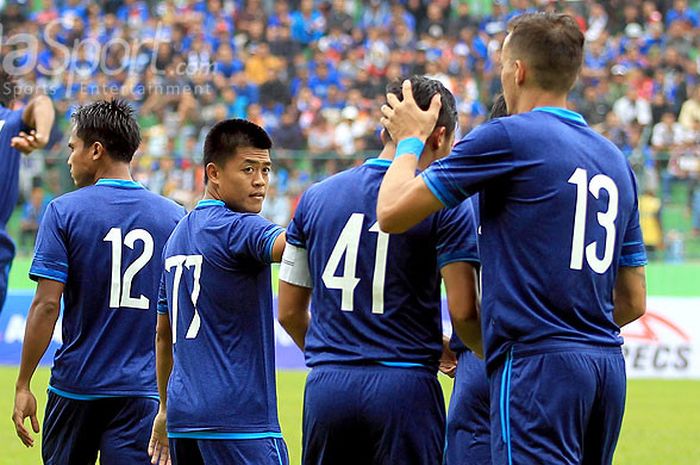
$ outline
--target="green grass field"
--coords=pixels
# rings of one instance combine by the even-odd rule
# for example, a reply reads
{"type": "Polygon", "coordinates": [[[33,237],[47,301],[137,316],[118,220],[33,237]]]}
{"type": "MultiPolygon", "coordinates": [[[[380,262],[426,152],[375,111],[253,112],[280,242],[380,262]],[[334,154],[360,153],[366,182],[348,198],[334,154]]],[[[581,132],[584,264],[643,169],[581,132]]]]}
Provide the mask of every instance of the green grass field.
{"type": "MultiPolygon", "coordinates": [[[[628,386],[627,409],[615,460],[615,465],[700,465],[700,381],[631,380],[628,386]]],[[[302,396],[306,373],[293,371],[278,372],[278,384],[280,420],[290,453],[291,465],[300,464],[302,396]]],[[[35,465],[41,463],[39,445],[27,451],[17,438],[10,420],[16,367],[0,367],[0,418],[6,418],[0,425],[0,465],[35,465]]],[[[653,262],[648,268],[648,294],[658,296],[699,296],[700,292],[698,277],[700,273],[700,263],[673,265],[653,262]]],[[[33,290],[35,285],[26,277],[31,260],[27,257],[18,257],[14,262],[10,280],[10,288],[14,290],[33,290]]],[[[45,390],[49,374],[48,368],[41,368],[34,379],[33,387],[39,401],[41,421],[46,397],[45,390]]],[[[451,390],[451,381],[440,376],[447,399],[451,390]]]]}
{"type": "MultiPolygon", "coordinates": [[[[629,382],[626,414],[615,460],[615,465],[700,465],[700,381],[676,381],[634,380],[629,382]]],[[[5,418],[4,423],[0,423],[0,465],[36,465],[41,463],[39,444],[31,449],[26,449],[16,436],[10,419],[16,367],[0,367],[0,418],[5,418]]],[[[302,398],[303,386],[306,374],[302,372],[288,371],[278,373],[278,392],[281,427],[288,446],[292,465],[300,464],[302,398]]],[[[36,375],[33,382],[33,388],[39,402],[41,422],[46,397],[45,390],[49,374],[48,369],[42,368],[36,375]]],[[[451,390],[451,380],[440,376],[445,394],[447,399],[451,390]]]]}

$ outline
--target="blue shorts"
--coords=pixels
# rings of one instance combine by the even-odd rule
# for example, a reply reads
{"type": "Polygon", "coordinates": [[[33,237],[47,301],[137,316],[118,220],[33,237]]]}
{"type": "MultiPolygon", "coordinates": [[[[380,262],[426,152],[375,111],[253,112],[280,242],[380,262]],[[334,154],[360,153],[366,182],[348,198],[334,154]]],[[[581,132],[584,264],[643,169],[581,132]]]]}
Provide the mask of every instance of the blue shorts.
{"type": "Polygon", "coordinates": [[[146,465],[150,463],[147,448],[151,433],[152,423],[158,409],[158,401],[150,398],[119,397],[90,400],[75,400],[60,396],[50,391],[48,395],[42,441],[42,456],[45,465],[94,465],[99,450],[101,464],[106,465],[142,464],[146,465]]]}
{"type": "Polygon", "coordinates": [[[490,404],[489,400],[490,394],[489,384],[484,361],[477,358],[472,352],[467,350],[459,354],[457,369],[447,419],[447,432],[445,456],[445,465],[479,465],[491,463],[491,441],[490,404]]]}
{"type": "Polygon", "coordinates": [[[541,463],[555,465],[611,465],[623,417],[626,389],[626,379],[624,359],[620,347],[598,347],[579,344],[574,348],[568,342],[565,348],[540,349],[536,351],[515,347],[509,353],[504,363],[490,375],[491,403],[492,453],[493,464],[501,465],[541,463]]]}
{"type": "Polygon", "coordinates": [[[15,255],[15,246],[8,234],[4,230],[0,228],[0,312],[2,311],[5,301],[7,295],[9,276],[11,265],[15,255]]]}
{"type": "Polygon", "coordinates": [[[290,465],[286,445],[283,439],[277,438],[249,439],[211,439],[169,438],[170,455],[173,465],[217,465],[221,464],[242,465],[290,465]]]}
{"type": "Polygon", "coordinates": [[[313,368],[307,379],[304,397],[303,432],[303,465],[355,465],[362,464],[385,465],[433,465],[442,463],[445,431],[445,416],[443,395],[435,372],[427,368],[406,368],[369,365],[352,366],[338,365],[324,365],[313,368]]]}

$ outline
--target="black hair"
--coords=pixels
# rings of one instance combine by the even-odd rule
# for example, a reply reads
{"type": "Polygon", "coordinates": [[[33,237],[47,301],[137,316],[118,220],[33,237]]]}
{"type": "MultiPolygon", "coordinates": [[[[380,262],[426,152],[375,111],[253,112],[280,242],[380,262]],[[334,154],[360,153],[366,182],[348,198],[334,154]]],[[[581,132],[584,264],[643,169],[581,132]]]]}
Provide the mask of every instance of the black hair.
{"type": "Polygon", "coordinates": [[[205,169],[205,183],[209,180],[206,171],[206,166],[210,163],[214,163],[219,166],[223,166],[227,160],[234,157],[240,148],[252,148],[264,150],[269,150],[272,146],[272,142],[270,137],[264,129],[256,124],[244,119],[227,119],[219,122],[212,127],[205,138],[204,147],[203,165],[205,169]]]}
{"type": "Polygon", "coordinates": [[[141,136],[139,127],[134,115],[134,109],[123,99],[111,99],[109,100],[100,100],[78,107],[71,116],[76,128],[76,133],[86,147],[98,141],[103,145],[108,155],[115,160],[129,163],[132,159],[141,142],[141,136]]]}
{"type": "MultiPolygon", "coordinates": [[[[9,73],[0,65],[0,104],[8,109],[16,97],[16,93],[17,89],[14,81],[14,77],[9,73]]],[[[2,58],[0,55],[0,61],[2,58]]]]}
{"type": "Polygon", "coordinates": [[[490,111],[488,116],[488,120],[502,117],[509,116],[509,115],[505,99],[504,94],[501,93],[496,96],[492,107],[490,111]]]}
{"type": "MultiPolygon", "coordinates": [[[[458,115],[457,114],[455,98],[452,94],[440,81],[423,76],[417,76],[415,75],[410,78],[412,93],[415,101],[419,108],[425,111],[430,107],[430,103],[434,95],[438,93],[441,95],[441,107],[435,127],[445,127],[448,136],[452,134],[456,127],[458,115]]],[[[401,100],[403,100],[402,83],[405,79],[398,79],[389,83],[386,88],[386,93],[390,93],[395,94],[401,100]]]]}

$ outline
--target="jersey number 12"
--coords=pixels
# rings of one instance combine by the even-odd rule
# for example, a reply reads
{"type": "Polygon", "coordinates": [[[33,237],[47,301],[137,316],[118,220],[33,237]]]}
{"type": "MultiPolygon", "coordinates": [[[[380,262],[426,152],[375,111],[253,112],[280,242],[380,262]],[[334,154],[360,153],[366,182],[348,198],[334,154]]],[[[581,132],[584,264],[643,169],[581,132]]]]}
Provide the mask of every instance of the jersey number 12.
{"type": "MultiPolygon", "coordinates": [[[[364,218],[364,214],[358,213],[353,213],[345,225],[333,249],[323,272],[322,277],[325,286],[329,289],[341,289],[341,311],[354,311],[354,291],[360,279],[356,277],[357,259],[364,218]],[[335,274],[344,254],[345,256],[343,273],[340,277],[335,274]]],[[[372,289],[372,314],[384,314],[384,288],[389,238],[389,234],[382,232],[377,222],[368,231],[378,233],[372,289]]]]}
{"type": "Polygon", "coordinates": [[[122,229],[113,227],[104,238],[103,241],[112,243],[112,267],[109,304],[110,308],[125,308],[148,309],[150,301],[146,296],[131,297],[131,289],[133,280],[139,271],[143,269],[153,257],[154,249],[154,241],[149,232],[143,229],[135,229],[130,231],[122,238],[122,229]],[[123,245],[133,249],[136,241],[143,241],[143,253],[127,267],[123,276],[121,274],[123,245]]]}

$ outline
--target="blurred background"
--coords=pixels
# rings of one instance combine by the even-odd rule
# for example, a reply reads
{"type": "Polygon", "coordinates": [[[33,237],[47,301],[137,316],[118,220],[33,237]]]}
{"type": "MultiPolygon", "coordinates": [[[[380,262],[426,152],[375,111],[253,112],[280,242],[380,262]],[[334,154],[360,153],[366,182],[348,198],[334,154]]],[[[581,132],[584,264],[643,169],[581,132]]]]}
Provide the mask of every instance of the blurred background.
{"type": "Polygon", "coordinates": [[[59,114],[50,149],[27,157],[21,172],[22,198],[8,228],[23,255],[30,255],[36,230],[49,199],[73,188],[66,165],[70,112],[78,105],[100,97],[121,95],[137,107],[144,140],[133,165],[135,178],[150,189],[191,207],[202,194],[201,148],[206,131],[220,118],[245,117],[265,127],[273,137],[274,178],[263,214],[278,223],[286,226],[300,194],[309,184],[373,156],[379,148],[378,113],[387,81],[412,74],[426,74],[442,81],[457,97],[459,113],[458,138],[483,121],[495,94],[500,91],[498,57],[508,20],[524,11],[559,10],[575,16],[587,38],[584,68],[568,103],[595,128],[609,138],[627,155],[638,177],[642,226],[651,259],[675,263],[700,258],[700,150],[699,2],[682,0],[633,1],[528,1],[440,0],[368,1],[352,0],[275,2],[271,0],[111,0],[92,2],[81,0],[0,0],[3,66],[16,66],[18,102],[38,92],[52,96],[59,114]]]}

